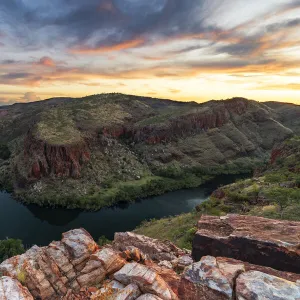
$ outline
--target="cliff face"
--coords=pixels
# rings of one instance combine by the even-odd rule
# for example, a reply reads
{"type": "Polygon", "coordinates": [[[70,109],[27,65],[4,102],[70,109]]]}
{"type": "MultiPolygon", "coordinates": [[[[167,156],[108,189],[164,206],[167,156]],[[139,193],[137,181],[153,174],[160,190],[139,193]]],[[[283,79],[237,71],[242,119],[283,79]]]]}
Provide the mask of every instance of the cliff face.
{"type": "Polygon", "coordinates": [[[49,144],[45,141],[39,139],[30,132],[26,135],[24,142],[24,156],[22,158],[27,166],[29,178],[39,179],[46,176],[53,175],[59,177],[69,177],[78,178],[80,175],[81,165],[90,160],[90,152],[87,143],[84,141],[78,144],[64,145],[53,145],[49,144]]]}
{"type": "MultiPolygon", "coordinates": [[[[203,170],[216,169],[218,174],[223,172],[224,166],[230,165],[232,173],[250,171],[259,160],[265,159],[275,144],[282,142],[294,133],[291,129],[281,124],[277,113],[271,108],[258,102],[237,98],[221,101],[210,101],[202,104],[190,103],[182,103],[116,94],[90,96],[80,99],[54,101],[50,100],[40,103],[18,105],[6,108],[7,113],[0,118],[0,139],[10,146],[12,155],[6,166],[0,166],[0,185],[8,185],[2,178],[10,178],[9,186],[14,186],[16,194],[22,199],[40,204],[47,203],[55,205],[65,203],[63,197],[72,199],[76,196],[67,197],[75,190],[78,199],[70,203],[70,207],[86,206],[79,198],[96,195],[101,196],[103,191],[114,184],[118,187],[124,183],[140,180],[147,183],[149,178],[166,174],[165,170],[177,169],[183,173],[193,170],[203,170]],[[54,204],[51,198],[57,198],[54,204]],[[54,196],[52,191],[58,191],[54,196]]],[[[119,197],[108,193],[111,198],[104,197],[98,202],[110,204],[119,197]]],[[[169,179],[168,174],[161,176],[169,179]]],[[[185,186],[181,184],[178,188],[185,186]]]]}
{"type": "MultiPolygon", "coordinates": [[[[277,299],[298,299],[300,295],[300,275],[253,264],[231,258],[212,256],[214,249],[210,247],[205,256],[199,256],[194,263],[189,251],[180,249],[170,242],[158,240],[128,232],[115,234],[115,238],[112,244],[99,247],[84,229],[76,229],[63,234],[62,240],[41,248],[36,246],[30,249],[24,254],[7,260],[0,264],[0,299],[20,299],[27,300],[38,299],[47,300],[54,299],[74,300],[78,299],[155,300],[206,300],[241,299],[245,300],[262,299],[272,299],[275,294],[277,299]]],[[[193,253],[200,247],[207,247],[207,244],[199,240],[199,235],[203,235],[203,230],[215,229],[205,233],[207,238],[216,239],[220,234],[212,221],[209,226],[207,220],[214,221],[207,217],[200,221],[201,225],[195,239],[193,253]]],[[[281,239],[293,240],[295,236],[289,231],[283,234],[280,227],[274,227],[273,235],[281,239]]],[[[254,224],[260,228],[260,232],[269,230],[263,226],[269,221],[257,217],[254,224]]],[[[271,254],[277,247],[273,240],[269,240],[267,253],[271,254]]],[[[252,238],[253,243],[260,245],[260,238],[257,232],[252,238]]],[[[241,238],[247,239],[246,232],[241,232],[241,238]]],[[[295,263],[299,258],[299,253],[294,253],[295,263]]],[[[226,254],[226,244],[222,254],[226,254]]],[[[239,245],[235,245],[237,252],[239,245]]],[[[294,225],[299,227],[300,223],[294,225]]],[[[252,251],[251,255],[256,256],[252,251]]]]}
{"type": "Polygon", "coordinates": [[[152,124],[144,126],[137,124],[115,128],[105,128],[101,131],[103,135],[115,138],[119,138],[121,137],[137,143],[158,144],[162,142],[169,142],[173,140],[198,133],[205,132],[210,129],[219,128],[228,123],[231,119],[232,115],[241,115],[247,112],[247,110],[249,103],[244,100],[238,100],[238,99],[230,102],[226,102],[209,109],[192,109],[192,112],[180,116],[168,118],[157,124],[152,124]]]}

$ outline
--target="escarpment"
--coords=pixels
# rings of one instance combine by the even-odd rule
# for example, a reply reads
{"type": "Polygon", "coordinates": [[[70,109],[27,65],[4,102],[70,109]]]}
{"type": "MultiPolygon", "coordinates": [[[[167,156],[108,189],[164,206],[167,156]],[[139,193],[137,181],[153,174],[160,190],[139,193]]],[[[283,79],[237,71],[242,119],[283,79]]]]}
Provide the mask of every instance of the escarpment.
{"type": "MultiPolygon", "coordinates": [[[[199,239],[200,234],[213,239],[220,239],[228,233],[228,226],[224,225],[207,223],[214,218],[205,217],[198,221],[202,224],[194,240],[193,256],[196,260],[192,259],[190,251],[178,248],[169,241],[162,241],[130,232],[116,233],[113,243],[99,247],[84,229],[77,229],[64,233],[61,241],[49,243],[49,246],[41,247],[34,246],[22,255],[10,258],[0,264],[0,299],[23,299],[27,300],[38,299],[46,300],[51,299],[78,300],[82,299],[171,300],[221,300],[225,299],[234,300],[272,299],[289,300],[300,299],[300,274],[285,271],[276,269],[285,259],[288,264],[288,256],[292,251],[286,241],[292,244],[296,237],[292,230],[288,230],[283,234],[275,224],[275,221],[258,218],[253,222],[253,226],[260,228],[271,224],[275,225],[270,235],[265,235],[263,239],[268,246],[268,252],[264,252],[265,257],[278,252],[278,245],[274,239],[281,239],[280,243],[285,247],[286,255],[279,260],[273,259],[273,268],[260,265],[249,262],[249,258],[258,257],[263,253],[260,247],[254,250],[245,248],[244,260],[233,259],[224,242],[224,251],[212,255],[214,250],[206,242],[199,239]],[[207,247],[211,251],[195,257],[195,253],[200,246],[207,247]]],[[[259,246],[262,240],[260,232],[251,234],[245,229],[241,230],[240,216],[236,216],[231,221],[235,223],[239,222],[239,236],[251,240],[259,246]]],[[[294,265],[297,266],[300,255],[299,251],[294,252],[294,265]]],[[[287,223],[281,225],[293,226],[296,231],[300,223],[287,223]]],[[[235,253],[239,251],[236,244],[235,253]]]]}
{"type": "Polygon", "coordinates": [[[212,106],[211,108],[194,108],[181,115],[175,116],[156,122],[156,117],[151,117],[136,123],[125,126],[109,128],[104,128],[102,132],[105,136],[110,136],[116,138],[124,137],[124,138],[137,143],[144,142],[148,144],[157,144],[163,142],[169,142],[175,139],[187,136],[205,132],[210,129],[219,128],[230,121],[234,115],[240,116],[246,113],[249,103],[243,100],[236,99],[228,103],[225,102],[219,105],[212,106]]]}
{"type": "Polygon", "coordinates": [[[51,144],[44,140],[37,138],[32,132],[28,132],[24,141],[24,150],[22,158],[28,171],[28,178],[40,179],[42,177],[53,175],[59,177],[69,177],[78,178],[80,175],[81,166],[90,159],[90,151],[87,142],[83,140],[73,144],[59,145],[51,144]]]}
{"type": "Polygon", "coordinates": [[[249,172],[268,157],[273,146],[289,138],[293,133],[293,129],[280,122],[279,113],[265,104],[241,98],[218,101],[211,101],[199,104],[190,102],[186,103],[118,94],[103,94],[90,96],[78,99],[54,99],[33,104],[15,105],[5,108],[6,113],[0,118],[0,138],[4,140],[12,155],[0,169],[0,186],[13,188],[18,199],[43,205],[57,205],[96,209],[122,201],[121,196],[127,199],[143,197],[189,186],[199,186],[211,176],[231,173],[235,174],[249,172]],[[124,190],[131,184],[144,185],[132,197],[124,194],[124,190]],[[167,181],[166,188],[158,185],[156,181],[167,181]],[[148,188],[154,180],[156,186],[155,190],[148,188]],[[86,202],[82,197],[89,198],[86,202]]]}

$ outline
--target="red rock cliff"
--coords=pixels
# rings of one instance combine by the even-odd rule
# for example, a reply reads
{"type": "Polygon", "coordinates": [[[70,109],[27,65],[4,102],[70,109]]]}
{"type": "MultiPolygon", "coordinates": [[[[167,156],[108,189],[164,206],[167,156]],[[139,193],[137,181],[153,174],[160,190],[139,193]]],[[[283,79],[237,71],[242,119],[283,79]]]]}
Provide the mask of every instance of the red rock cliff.
{"type": "Polygon", "coordinates": [[[52,174],[59,177],[71,177],[79,178],[82,164],[90,159],[90,152],[87,144],[84,140],[81,143],[69,145],[52,145],[35,137],[30,131],[24,141],[24,160],[28,169],[28,177],[37,179],[52,174]]]}

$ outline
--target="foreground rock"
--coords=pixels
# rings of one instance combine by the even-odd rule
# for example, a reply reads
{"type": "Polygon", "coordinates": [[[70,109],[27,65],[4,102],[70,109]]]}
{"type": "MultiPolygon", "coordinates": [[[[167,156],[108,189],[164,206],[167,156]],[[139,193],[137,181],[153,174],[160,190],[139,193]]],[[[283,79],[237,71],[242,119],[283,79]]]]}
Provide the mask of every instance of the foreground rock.
{"type": "MultiPolygon", "coordinates": [[[[219,300],[230,299],[246,300],[261,299],[265,300],[300,299],[300,274],[286,272],[226,257],[203,256],[199,262],[193,262],[187,251],[182,250],[171,244],[130,233],[116,234],[119,236],[113,244],[100,248],[86,231],[82,229],[76,229],[63,234],[62,240],[40,248],[35,246],[22,255],[11,258],[0,264],[0,292],[0,300],[30,300],[35,299],[50,300],[84,300],[88,299],[97,300],[178,300],[219,300]],[[124,236],[128,236],[131,242],[126,243],[124,236]],[[124,244],[119,243],[121,235],[124,244]],[[151,255],[156,261],[151,260],[151,255]],[[154,248],[158,251],[156,255],[154,248]]],[[[277,252],[277,243],[269,243],[270,252],[274,246],[277,252]]],[[[295,262],[299,259],[295,255],[295,262]]]]}
{"type": "Polygon", "coordinates": [[[167,269],[159,266],[149,259],[145,261],[140,258],[146,256],[135,248],[134,258],[141,263],[134,262],[132,257],[126,252],[122,253],[108,246],[101,249],[84,229],[76,229],[63,234],[62,240],[58,242],[53,242],[47,247],[39,247],[35,246],[28,250],[25,254],[8,259],[0,265],[0,273],[4,275],[0,282],[0,300],[15,299],[25,300],[34,299],[62,299],[66,300],[83,299],[114,299],[125,300],[136,299],[144,294],[149,294],[155,297],[165,300],[177,299],[176,292],[179,284],[173,282],[181,280],[173,270],[167,269]],[[173,283],[175,292],[167,281],[173,283]],[[111,281],[112,276],[115,280],[111,281]]]}
{"type": "Polygon", "coordinates": [[[273,220],[258,217],[234,215],[228,215],[225,217],[203,216],[198,223],[198,230],[194,238],[192,255],[195,261],[199,261],[201,257],[206,255],[230,257],[251,263],[264,266],[268,266],[279,270],[300,273],[300,251],[299,242],[300,222],[273,220]]]}
{"type": "Polygon", "coordinates": [[[300,299],[300,284],[295,284],[297,283],[287,281],[280,278],[276,277],[256,271],[252,271],[243,274],[237,278],[236,289],[236,295],[238,300],[249,299],[266,299],[287,300],[291,300],[300,299]]]}
{"type": "Polygon", "coordinates": [[[127,250],[133,246],[139,249],[151,259],[155,261],[170,261],[175,260],[180,257],[190,253],[181,249],[177,247],[169,241],[162,241],[155,239],[150,238],[145,236],[136,234],[131,232],[126,232],[124,233],[115,233],[113,245],[115,249],[123,251],[127,250]]]}
{"type": "Polygon", "coordinates": [[[17,300],[33,300],[32,296],[29,292],[27,288],[22,286],[18,281],[13,279],[5,276],[0,279],[0,299],[3,300],[8,300],[12,299],[17,300]]]}
{"type": "Polygon", "coordinates": [[[217,299],[235,299],[236,295],[238,300],[269,299],[271,300],[276,299],[300,299],[298,295],[300,286],[300,274],[296,274],[279,271],[270,268],[255,265],[229,258],[207,256],[185,269],[181,279],[178,292],[179,298],[183,300],[206,299],[214,300],[217,299]],[[285,293],[291,298],[284,298],[285,293]]]}

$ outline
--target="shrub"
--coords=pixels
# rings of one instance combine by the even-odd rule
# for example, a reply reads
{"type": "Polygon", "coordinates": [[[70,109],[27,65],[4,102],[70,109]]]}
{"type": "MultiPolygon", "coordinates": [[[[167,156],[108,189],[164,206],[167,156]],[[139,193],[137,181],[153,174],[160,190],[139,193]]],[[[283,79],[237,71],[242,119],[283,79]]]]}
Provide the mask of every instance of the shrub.
{"type": "Polygon", "coordinates": [[[11,153],[7,145],[3,144],[0,144],[0,159],[6,160],[10,158],[11,154],[11,153]]]}
{"type": "Polygon", "coordinates": [[[17,278],[20,283],[24,284],[26,280],[26,273],[23,269],[19,269],[17,272],[17,278]]]}
{"type": "Polygon", "coordinates": [[[111,243],[111,240],[107,239],[106,236],[102,235],[98,240],[98,242],[97,242],[100,247],[101,247],[103,246],[111,243]]]}
{"type": "Polygon", "coordinates": [[[9,258],[14,256],[19,255],[25,252],[25,250],[21,240],[11,239],[7,239],[5,240],[1,240],[0,243],[0,262],[1,262],[9,258]]]}

